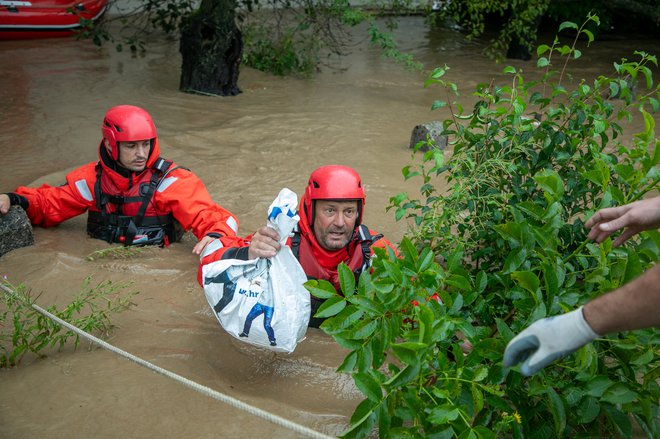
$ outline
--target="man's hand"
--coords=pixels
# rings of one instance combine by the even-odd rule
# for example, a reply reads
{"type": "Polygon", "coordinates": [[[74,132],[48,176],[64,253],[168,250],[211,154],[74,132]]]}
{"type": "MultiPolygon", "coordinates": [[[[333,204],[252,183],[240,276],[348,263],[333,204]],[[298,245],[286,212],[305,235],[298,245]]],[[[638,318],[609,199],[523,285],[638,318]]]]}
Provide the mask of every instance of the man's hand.
{"type": "Polygon", "coordinates": [[[201,255],[207,245],[216,238],[209,236],[204,236],[203,238],[199,240],[197,244],[196,244],[191,252],[197,255],[201,255]]]}
{"type": "Polygon", "coordinates": [[[585,224],[585,227],[591,228],[588,238],[600,242],[604,240],[614,232],[625,227],[626,228],[622,234],[614,240],[613,245],[616,247],[622,244],[629,238],[642,231],[660,227],[660,196],[652,198],[641,200],[621,206],[603,209],[594,214],[585,224]]]}
{"type": "Polygon", "coordinates": [[[279,240],[279,235],[276,230],[270,227],[263,226],[253,235],[249,246],[248,255],[249,259],[254,259],[259,257],[268,258],[275,256],[281,247],[279,240]]]}
{"type": "Polygon", "coordinates": [[[3,214],[7,214],[11,206],[10,200],[7,194],[0,194],[0,214],[5,215],[3,214]]]}
{"type": "Polygon", "coordinates": [[[582,306],[576,310],[561,315],[538,320],[515,337],[508,344],[504,353],[503,367],[511,367],[523,361],[520,372],[526,376],[531,376],[555,360],[563,357],[575,351],[598,337],[583,317],[582,306]]]}

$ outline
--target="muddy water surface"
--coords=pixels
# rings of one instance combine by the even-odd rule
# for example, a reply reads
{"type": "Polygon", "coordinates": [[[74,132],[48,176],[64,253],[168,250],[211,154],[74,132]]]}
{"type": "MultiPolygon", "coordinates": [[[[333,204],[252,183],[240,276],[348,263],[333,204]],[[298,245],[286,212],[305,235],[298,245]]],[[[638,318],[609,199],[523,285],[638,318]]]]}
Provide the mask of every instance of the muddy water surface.
{"type": "MultiPolygon", "coordinates": [[[[444,97],[436,90],[423,88],[424,73],[407,72],[361,43],[332,70],[327,70],[309,80],[275,77],[244,67],[240,73],[241,96],[219,99],[177,92],[180,58],[175,43],[154,43],[143,58],[94,47],[87,42],[60,40],[0,42],[0,150],[1,156],[0,191],[9,191],[19,185],[61,184],[68,170],[95,160],[102,118],[108,106],[128,103],[142,106],[151,112],[157,124],[163,155],[197,172],[216,201],[239,216],[243,235],[265,224],[265,210],[283,186],[300,194],[310,172],[320,165],[334,163],[353,166],[361,173],[367,189],[366,223],[397,243],[406,229],[384,210],[389,197],[403,190],[415,193],[416,184],[403,181],[400,170],[409,160],[408,142],[414,125],[446,117],[430,111],[431,102],[444,97]]],[[[108,339],[113,345],[196,382],[326,434],[334,435],[344,430],[360,396],[349,377],[334,372],[346,353],[315,328],[291,355],[269,353],[237,341],[223,331],[212,314],[195,279],[198,259],[190,253],[195,241],[191,235],[166,249],[145,249],[138,258],[89,260],[86,256],[109,245],[86,237],[84,216],[50,229],[35,229],[35,246],[16,250],[0,258],[0,274],[30,286],[43,307],[68,303],[89,275],[93,281],[132,282],[136,306],[112,319],[117,326],[108,339]]],[[[0,371],[0,438],[59,438],[298,437],[294,433],[212,399],[105,350],[83,344],[75,353],[70,345],[41,359],[26,356],[20,367],[0,371]]],[[[479,55],[480,44],[466,42],[456,32],[428,32],[419,18],[405,19],[399,32],[404,50],[412,50],[428,69],[447,63],[451,68],[449,75],[467,93],[478,83],[500,77],[501,66],[479,55]]],[[[631,58],[635,48],[658,54],[659,41],[629,38],[600,42],[584,54],[586,61],[571,71],[577,77],[597,75],[623,56],[631,58]]],[[[515,62],[516,66],[532,71],[529,63],[515,62]]]]}

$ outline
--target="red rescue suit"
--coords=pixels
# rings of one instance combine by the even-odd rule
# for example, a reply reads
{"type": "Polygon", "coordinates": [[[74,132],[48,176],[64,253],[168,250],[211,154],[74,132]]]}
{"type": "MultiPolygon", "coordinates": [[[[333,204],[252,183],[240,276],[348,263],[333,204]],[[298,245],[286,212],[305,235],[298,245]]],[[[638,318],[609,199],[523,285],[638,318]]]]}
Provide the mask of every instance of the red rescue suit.
{"type": "Polygon", "coordinates": [[[92,236],[111,242],[121,242],[125,244],[158,244],[165,245],[181,237],[178,229],[191,230],[199,240],[210,232],[223,236],[226,245],[243,242],[236,237],[239,222],[231,213],[214,203],[200,179],[193,173],[161,158],[157,138],[153,143],[145,169],[137,173],[124,168],[111,158],[103,144],[99,146],[99,162],[85,165],[68,174],[64,185],[57,187],[43,185],[39,188],[19,187],[14,193],[25,198],[28,203],[26,210],[32,224],[45,227],[53,226],[89,210],[88,231],[92,236]]]}

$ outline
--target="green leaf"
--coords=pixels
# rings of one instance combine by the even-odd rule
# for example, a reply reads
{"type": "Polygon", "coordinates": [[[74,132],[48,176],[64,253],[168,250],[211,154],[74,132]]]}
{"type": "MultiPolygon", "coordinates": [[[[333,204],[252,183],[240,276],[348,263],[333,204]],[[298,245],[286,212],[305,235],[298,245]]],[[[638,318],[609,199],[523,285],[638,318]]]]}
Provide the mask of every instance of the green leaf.
{"type": "Polygon", "coordinates": [[[629,364],[638,365],[644,365],[649,363],[653,360],[654,356],[654,350],[650,348],[649,348],[637,355],[630,361],[629,360],[629,364]]]}
{"type": "Polygon", "coordinates": [[[460,435],[458,438],[459,439],[478,439],[477,435],[474,430],[470,428],[471,429],[464,430],[460,435]]]}
{"type": "Polygon", "coordinates": [[[448,104],[444,101],[440,100],[436,100],[432,103],[431,110],[433,110],[444,107],[448,104]]]}
{"type": "Polygon", "coordinates": [[[628,414],[621,411],[616,408],[611,406],[605,403],[602,407],[609,421],[611,426],[623,437],[628,438],[632,437],[632,428],[628,414]]]}
{"type": "Polygon", "coordinates": [[[325,320],[321,325],[321,329],[328,334],[334,334],[340,332],[353,325],[362,318],[364,314],[364,310],[354,305],[347,305],[343,310],[336,314],[334,318],[325,320]]]}
{"type": "Polygon", "coordinates": [[[383,259],[383,265],[389,277],[393,280],[395,284],[402,284],[403,280],[403,276],[399,267],[391,262],[383,259]]]}
{"type": "Polygon", "coordinates": [[[420,367],[419,363],[414,363],[408,364],[400,370],[397,373],[384,383],[384,385],[390,388],[395,388],[403,386],[407,384],[416,379],[420,371],[420,367]]]}
{"type": "Polygon", "coordinates": [[[341,365],[337,368],[337,372],[343,372],[345,373],[353,371],[355,367],[357,360],[357,352],[355,351],[351,351],[345,358],[341,365]]]}
{"type": "Polygon", "coordinates": [[[575,23],[567,21],[560,23],[560,25],[558,31],[560,32],[565,29],[573,29],[577,30],[580,28],[575,23]]]}
{"type": "Polygon", "coordinates": [[[372,284],[376,291],[383,294],[388,294],[392,292],[395,286],[395,284],[388,281],[382,281],[378,280],[380,281],[376,281],[372,284]]]}
{"type": "Polygon", "coordinates": [[[334,296],[337,296],[337,292],[331,283],[327,281],[323,280],[310,280],[304,283],[304,287],[315,297],[322,299],[327,299],[334,296]]]}
{"type": "Polygon", "coordinates": [[[562,197],[564,193],[564,187],[562,179],[556,171],[552,170],[545,170],[540,172],[535,175],[534,180],[538,183],[540,187],[544,190],[555,200],[556,200],[562,197]]]}
{"type": "Polygon", "coordinates": [[[498,437],[496,434],[484,426],[477,426],[473,429],[479,439],[497,439],[498,437]]]}
{"type": "Polygon", "coordinates": [[[330,317],[335,315],[345,308],[347,303],[343,297],[335,296],[329,298],[322,303],[315,315],[315,317],[321,318],[325,318],[330,317]]]}
{"type": "Polygon", "coordinates": [[[356,385],[365,396],[369,399],[375,402],[379,402],[382,398],[382,390],[379,383],[368,373],[356,373],[352,375],[356,385]]]}
{"type": "Polygon", "coordinates": [[[512,66],[508,66],[503,69],[502,73],[507,74],[514,74],[517,72],[515,68],[512,66]]]}
{"type": "Polygon", "coordinates": [[[588,36],[588,44],[592,43],[594,40],[594,36],[592,32],[587,29],[582,29],[582,33],[588,36]]]}
{"type": "Polygon", "coordinates": [[[608,377],[604,376],[596,376],[589,380],[585,386],[585,394],[596,397],[601,397],[607,388],[611,386],[613,383],[608,377]]]}
{"type": "Polygon", "coordinates": [[[563,432],[566,427],[566,414],[565,410],[564,403],[559,395],[555,391],[553,388],[548,388],[546,392],[547,392],[550,400],[550,407],[554,422],[555,426],[555,431],[556,437],[563,437],[563,432]]]}
{"type": "Polygon", "coordinates": [[[539,56],[551,49],[550,48],[549,46],[544,44],[540,44],[537,48],[537,56],[539,56]]]}
{"type": "Polygon", "coordinates": [[[378,316],[382,316],[385,311],[382,305],[366,297],[362,296],[357,296],[357,295],[350,298],[349,301],[354,304],[358,305],[365,310],[373,315],[378,316]]]}
{"type": "Polygon", "coordinates": [[[432,264],[435,258],[435,255],[428,247],[423,250],[417,263],[417,272],[420,273],[428,269],[432,264]]]}
{"type": "Polygon", "coordinates": [[[519,285],[526,290],[533,293],[534,297],[540,286],[540,281],[536,275],[536,274],[530,271],[518,271],[511,274],[512,279],[516,281],[518,285],[519,285]]]}
{"type": "Polygon", "coordinates": [[[609,402],[613,404],[625,404],[633,402],[637,399],[637,394],[629,389],[625,384],[621,383],[616,383],[606,390],[601,399],[601,401],[609,402]]]}
{"type": "Polygon", "coordinates": [[[545,57],[539,57],[537,61],[537,67],[542,68],[547,66],[550,64],[549,60],[545,57]]]}
{"type": "Polygon", "coordinates": [[[454,420],[457,419],[460,413],[458,408],[450,404],[443,404],[445,405],[437,406],[432,408],[428,417],[428,421],[438,425],[442,425],[454,420]]]}
{"type": "Polygon", "coordinates": [[[360,340],[356,340],[336,335],[332,336],[336,342],[342,347],[350,350],[354,350],[358,349],[362,347],[362,341],[360,340]]]}
{"type": "Polygon", "coordinates": [[[488,275],[483,271],[479,271],[476,278],[477,290],[478,293],[482,293],[486,289],[488,282],[488,275]]]}
{"type": "Polygon", "coordinates": [[[496,326],[501,337],[507,342],[511,340],[515,335],[514,333],[505,322],[504,320],[498,318],[498,319],[494,320],[496,321],[496,326]]]}
{"type": "Polygon", "coordinates": [[[469,280],[464,277],[460,275],[452,274],[445,280],[446,284],[450,285],[464,291],[470,291],[471,287],[469,280]]]}
{"type": "Polygon", "coordinates": [[[519,247],[512,250],[504,261],[503,270],[502,274],[509,274],[515,271],[525,260],[527,256],[527,253],[524,247],[519,247]]]}
{"type": "Polygon", "coordinates": [[[363,340],[372,335],[377,328],[379,324],[378,320],[362,320],[361,322],[354,326],[354,328],[350,331],[353,338],[359,340],[363,340]]]}
{"type": "Polygon", "coordinates": [[[593,421],[599,415],[600,411],[600,405],[595,397],[586,396],[582,400],[579,405],[577,409],[577,413],[578,419],[581,424],[587,424],[593,421]]]}
{"type": "Polygon", "coordinates": [[[355,276],[351,269],[342,261],[337,268],[338,276],[340,283],[341,290],[345,297],[349,297],[353,295],[356,287],[355,282],[355,276]]]}
{"type": "Polygon", "coordinates": [[[393,344],[391,346],[392,350],[399,359],[406,364],[413,364],[421,362],[421,356],[419,352],[420,351],[427,348],[427,344],[423,343],[409,342],[403,342],[405,343],[393,344]]]}
{"type": "Polygon", "coordinates": [[[354,412],[351,418],[351,424],[350,428],[341,433],[338,437],[365,437],[370,431],[375,422],[375,410],[379,405],[374,405],[373,401],[366,399],[360,403],[354,412]]]}

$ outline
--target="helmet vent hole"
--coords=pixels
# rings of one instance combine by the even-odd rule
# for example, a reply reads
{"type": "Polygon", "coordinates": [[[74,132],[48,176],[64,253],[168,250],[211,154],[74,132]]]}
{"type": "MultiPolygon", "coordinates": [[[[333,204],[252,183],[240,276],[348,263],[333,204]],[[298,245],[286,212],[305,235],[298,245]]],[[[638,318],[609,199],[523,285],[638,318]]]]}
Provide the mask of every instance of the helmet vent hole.
{"type": "Polygon", "coordinates": [[[116,125],[114,125],[116,131],[118,132],[122,132],[124,130],[120,129],[122,128],[116,125]]]}
{"type": "Polygon", "coordinates": [[[313,182],[314,188],[320,188],[320,185],[315,181],[313,182]]]}

